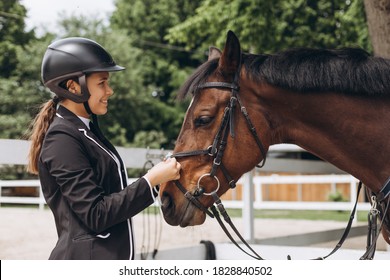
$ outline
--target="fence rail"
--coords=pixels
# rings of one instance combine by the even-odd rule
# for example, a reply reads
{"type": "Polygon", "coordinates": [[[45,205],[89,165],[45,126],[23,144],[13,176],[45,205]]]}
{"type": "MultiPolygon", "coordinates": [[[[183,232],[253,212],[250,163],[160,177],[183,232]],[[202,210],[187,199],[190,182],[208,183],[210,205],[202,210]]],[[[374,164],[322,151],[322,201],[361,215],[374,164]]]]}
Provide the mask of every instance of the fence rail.
{"type": "MultiPolygon", "coordinates": [[[[254,209],[278,209],[301,210],[352,210],[352,209],[357,198],[357,186],[359,182],[356,178],[350,175],[335,175],[303,175],[283,176],[279,175],[259,176],[253,178],[253,182],[255,189],[255,194],[254,209]],[[349,192],[350,196],[347,202],[326,202],[322,201],[314,202],[307,202],[300,201],[292,202],[282,201],[284,202],[274,201],[264,201],[262,194],[262,189],[265,184],[272,185],[275,187],[280,184],[330,184],[333,191],[336,189],[336,184],[349,184],[349,192]]],[[[357,206],[357,210],[369,210],[371,206],[368,202],[359,202],[357,206]]]]}
{"type": "MultiPolygon", "coordinates": [[[[270,175],[268,176],[255,176],[251,182],[250,186],[244,185],[243,188],[254,188],[254,198],[253,205],[254,209],[303,210],[352,210],[357,194],[357,179],[349,175],[295,175],[291,176],[277,175],[270,175]],[[349,183],[350,187],[350,198],[348,202],[331,202],[317,201],[313,202],[299,201],[264,201],[262,194],[262,189],[264,185],[275,185],[275,187],[279,184],[326,184],[349,183]]],[[[40,209],[44,209],[45,201],[40,186],[40,180],[0,180],[0,204],[4,203],[15,204],[38,204],[40,209]],[[34,197],[6,196],[2,195],[4,188],[12,188],[15,187],[36,187],[39,193],[38,197],[34,197]]],[[[227,208],[244,208],[244,201],[240,199],[233,199],[231,200],[224,200],[224,203],[227,208]]],[[[358,202],[357,210],[369,210],[371,204],[364,202],[358,202]]],[[[246,181],[245,176],[250,176],[246,173],[243,178],[237,183],[242,184],[246,181]]],[[[128,180],[133,181],[136,179],[131,178],[128,180]]]]}
{"type": "Polygon", "coordinates": [[[6,203],[9,204],[38,204],[40,209],[43,209],[46,203],[42,193],[39,180],[0,180],[0,204],[6,203]],[[3,188],[15,188],[15,187],[19,188],[30,187],[36,187],[39,193],[38,197],[26,196],[3,196],[3,188]]]}

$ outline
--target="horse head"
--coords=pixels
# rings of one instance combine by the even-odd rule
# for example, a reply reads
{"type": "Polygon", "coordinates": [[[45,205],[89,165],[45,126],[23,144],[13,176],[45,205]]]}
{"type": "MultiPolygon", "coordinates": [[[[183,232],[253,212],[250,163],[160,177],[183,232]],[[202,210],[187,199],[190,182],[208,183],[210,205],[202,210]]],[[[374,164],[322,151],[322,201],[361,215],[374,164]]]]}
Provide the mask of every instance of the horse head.
{"type": "Polygon", "coordinates": [[[225,46],[222,52],[216,48],[210,48],[208,61],[201,65],[186,82],[181,89],[181,96],[191,92],[193,97],[186,114],[173,154],[182,166],[181,179],[176,182],[171,182],[161,185],[160,191],[162,204],[162,209],[166,222],[172,225],[188,226],[202,224],[205,220],[206,215],[204,210],[211,206],[214,201],[212,195],[214,193],[220,196],[234,186],[236,181],[246,172],[250,171],[260,162],[265,159],[266,152],[270,144],[269,135],[265,129],[268,125],[267,120],[261,112],[261,108],[251,90],[254,85],[242,74],[246,71],[241,68],[241,59],[242,55],[239,41],[233,32],[229,31],[225,46]]]}

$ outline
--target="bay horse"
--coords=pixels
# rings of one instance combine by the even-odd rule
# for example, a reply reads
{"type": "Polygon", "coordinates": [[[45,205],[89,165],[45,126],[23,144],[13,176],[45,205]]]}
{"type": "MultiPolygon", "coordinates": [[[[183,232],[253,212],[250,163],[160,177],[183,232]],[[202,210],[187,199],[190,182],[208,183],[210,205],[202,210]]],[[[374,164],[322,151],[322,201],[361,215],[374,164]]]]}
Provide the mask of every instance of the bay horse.
{"type": "Polygon", "coordinates": [[[160,186],[161,205],[165,221],[171,225],[184,227],[203,224],[209,207],[245,173],[251,170],[260,162],[264,163],[269,146],[274,144],[289,143],[297,145],[359,179],[382,207],[383,226],[382,234],[386,242],[390,244],[390,213],[384,206],[390,199],[390,95],[390,60],[371,56],[363,50],[357,48],[327,49],[312,49],[306,48],[292,49],[271,55],[242,53],[239,41],[235,34],[229,30],[224,49],[210,48],[208,61],[201,65],[183,85],[179,93],[182,99],[191,92],[192,98],[172,155],[182,164],[181,180],[164,184],[160,186]]]}

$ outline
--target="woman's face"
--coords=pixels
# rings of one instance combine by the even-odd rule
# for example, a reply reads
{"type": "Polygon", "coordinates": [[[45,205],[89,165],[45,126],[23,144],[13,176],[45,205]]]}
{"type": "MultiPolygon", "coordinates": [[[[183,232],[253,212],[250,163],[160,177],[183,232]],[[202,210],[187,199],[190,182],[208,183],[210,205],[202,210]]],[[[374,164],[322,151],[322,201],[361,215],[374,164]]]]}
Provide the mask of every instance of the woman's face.
{"type": "Polygon", "coordinates": [[[92,112],[97,115],[103,115],[107,113],[108,109],[108,99],[113,95],[113,91],[109,84],[109,72],[97,72],[90,74],[87,78],[87,83],[88,89],[91,95],[88,101],[89,106],[92,112]]]}

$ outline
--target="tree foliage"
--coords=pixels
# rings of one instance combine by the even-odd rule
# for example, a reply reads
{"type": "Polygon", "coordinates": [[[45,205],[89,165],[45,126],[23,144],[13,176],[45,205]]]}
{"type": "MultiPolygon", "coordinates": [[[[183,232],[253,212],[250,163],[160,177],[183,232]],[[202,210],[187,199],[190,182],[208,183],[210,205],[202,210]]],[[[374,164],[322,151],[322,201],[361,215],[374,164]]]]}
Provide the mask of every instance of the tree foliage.
{"type": "Polygon", "coordinates": [[[288,48],[305,46],[306,47],[333,48],[351,45],[358,46],[366,49],[370,49],[364,11],[363,0],[355,0],[351,1],[341,0],[326,1],[322,0],[296,0],[292,1],[278,0],[243,0],[221,1],[204,0],[194,14],[183,22],[170,29],[166,38],[172,43],[185,43],[188,49],[205,48],[212,44],[222,48],[228,29],[233,30],[238,36],[244,50],[256,53],[262,53],[273,52],[288,48]]]}
{"type": "Polygon", "coordinates": [[[198,65],[199,61],[192,61],[192,52],[189,52],[180,46],[175,46],[169,45],[165,37],[169,29],[178,24],[188,17],[198,4],[197,1],[177,0],[166,0],[162,1],[144,0],[119,0],[115,3],[117,8],[111,18],[111,27],[117,30],[121,30],[132,39],[134,46],[142,50],[142,55],[139,62],[143,65],[145,71],[141,72],[145,85],[149,85],[154,84],[157,91],[160,95],[160,99],[168,102],[172,102],[172,94],[181,84],[183,80],[189,73],[188,67],[193,67],[198,65]]]}
{"type": "Polygon", "coordinates": [[[17,52],[19,48],[23,48],[30,40],[34,38],[34,34],[33,31],[28,32],[24,32],[25,26],[24,20],[27,12],[24,6],[23,6],[16,0],[11,0],[7,1],[0,1],[0,53],[2,54],[0,58],[0,77],[7,78],[14,74],[17,63],[17,52]]]}
{"type": "Polygon", "coordinates": [[[16,0],[0,2],[0,51],[2,55],[0,58],[0,138],[21,138],[27,130],[32,116],[29,112],[30,107],[40,102],[43,91],[40,87],[38,66],[40,63],[38,57],[42,57],[42,51],[38,41],[35,37],[34,31],[24,31],[25,25],[26,9],[16,0]]]}

